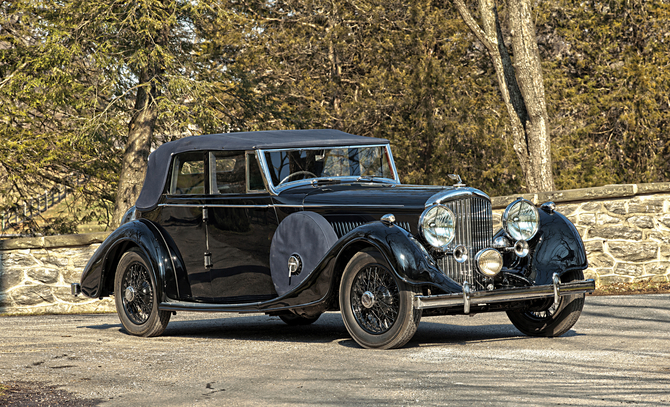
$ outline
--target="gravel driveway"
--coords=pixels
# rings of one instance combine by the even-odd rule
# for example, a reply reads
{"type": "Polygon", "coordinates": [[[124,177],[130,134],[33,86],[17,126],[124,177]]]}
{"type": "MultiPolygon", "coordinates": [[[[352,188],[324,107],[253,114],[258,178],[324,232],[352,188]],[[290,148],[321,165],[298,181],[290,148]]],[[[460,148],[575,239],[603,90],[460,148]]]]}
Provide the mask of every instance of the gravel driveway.
{"type": "Polygon", "coordinates": [[[125,335],[115,314],[8,317],[0,318],[0,383],[26,382],[46,393],[55,392],[61,396],[49,404],[19,404],[14,405],[188,406],[403,405],[584,405],[601,406],[634,405],[670,405],[670,294],[587,298],[584,313],[574,328],[561,338],[531,338],[522,335],[510,324],[504,313],[424,318],[414,339],[403,349],[387,351],[362,350],[348,335],[338,313],[326,313],[311,327],[289,327],[275,317],[257,315],[180,313],[173,317],[163,337],[141,338],[125,335]]]}

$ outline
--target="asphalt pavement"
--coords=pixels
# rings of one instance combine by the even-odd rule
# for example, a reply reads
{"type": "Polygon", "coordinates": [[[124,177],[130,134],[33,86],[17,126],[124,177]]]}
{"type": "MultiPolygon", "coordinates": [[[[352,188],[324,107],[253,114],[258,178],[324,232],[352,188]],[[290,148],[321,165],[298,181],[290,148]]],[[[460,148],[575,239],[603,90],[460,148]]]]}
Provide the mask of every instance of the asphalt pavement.
{"type": "Polygon", "coordinates": [[[507,405],[586,405],[591,406],[670,405],[670,295],[640,295],[636,296],[588,297],[580,321],[564,336],[557,338],[532,338],[523,335],[512,326],[504,313],[423,318],[414,339],[402,349],[381,351],[361,349],[349,336],[338,313],[327,313],[311,326],[290,328],[277,318],[258,314],[217,314],[177,313],[162,336],[155,338],[137,338],[124,333],[115,314],[8,317],[0,317],[0,383],[27,381],[66,390],[77,397],[104,406],[277,406],[350,405],[354,406],[507,405]]]}

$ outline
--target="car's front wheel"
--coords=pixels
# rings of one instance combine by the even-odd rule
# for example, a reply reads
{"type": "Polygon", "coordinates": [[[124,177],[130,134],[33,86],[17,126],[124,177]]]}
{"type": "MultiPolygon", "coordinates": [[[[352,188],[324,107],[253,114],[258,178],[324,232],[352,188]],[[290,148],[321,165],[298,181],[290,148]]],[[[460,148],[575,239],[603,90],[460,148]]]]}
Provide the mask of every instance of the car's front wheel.
{"type": "MultiPolygon", "coordinates": [[[[584,304],[585,294],[574,294],[576,295],[562,296],[558,304],[551,303],[546,306],[536,310],[510,311],[507,312],[508,317],[515,327],[523,333],[530,336],[553,337],[560,336],[568,332],[577,321],[581,313],[584,304]]],[[[561,278],[562,283],[577,280],[584,280],[583,271],[572,271],[564,274],[561,278]]]]}
{"type": "Polygon", "coordinates": [[[159,311],[158,306],[158,301],[155,282],[149,268],[148,262],[140,251],[136,249],[132,249],[122,255],[118,264],[115,277],[115,303],[118,316],[123,326],[128,333],[135,335],[148,337],[161,335],[168,324],[171,314],[166,311],[159,311]]]}
{"type": "Polygon", "coordinates": [[[358,252],[349,262],[344,271],[340,285],[339,298],[340,308],[345,326],[352,337],[357,343],[366,348],[389,349],[403,346],[412,338],[416,331],[421,317],[421,310],[413,308],[413,298],[415,291],[411,286],[398,279],[388,266],[381,255],[375,252],[358,252]]]}

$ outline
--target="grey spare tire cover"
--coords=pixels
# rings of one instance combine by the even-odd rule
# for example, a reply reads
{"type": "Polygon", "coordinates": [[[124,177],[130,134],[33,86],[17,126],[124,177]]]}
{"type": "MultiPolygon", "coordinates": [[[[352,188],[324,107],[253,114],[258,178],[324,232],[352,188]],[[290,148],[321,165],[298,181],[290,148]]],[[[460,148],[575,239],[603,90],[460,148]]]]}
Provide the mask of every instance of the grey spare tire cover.
{"type": "Polygon", "coordinates": [[[327,220],[322,216],[313,212],[304,211],[294,213],[286,217],[279,225],[272,239],[270,255],[270,264],[273,283],[277,292],[280,296],[295,288],[311,274],[324,256],[338,240],[337,235],[327,220]],[[289,276],[289,258],[295,254],[299,256],[302,264],[299,273],[289,276]]]}

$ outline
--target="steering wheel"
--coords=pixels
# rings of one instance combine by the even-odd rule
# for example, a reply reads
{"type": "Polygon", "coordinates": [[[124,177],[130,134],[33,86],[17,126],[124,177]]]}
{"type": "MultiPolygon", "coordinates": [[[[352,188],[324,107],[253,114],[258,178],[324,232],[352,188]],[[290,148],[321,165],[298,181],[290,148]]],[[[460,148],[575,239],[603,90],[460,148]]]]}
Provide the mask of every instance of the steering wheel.
{"type": "MultiPolygon", "coordinates": [[[[317,175],[309,171],[298,171],[290,174],[282,180],[280,181],[278,185],[280,185],[284,183],[297,176],[303,175],[303,176],[307,175],[311,175],[311,179],[312,178],[317,178],[317,175]]],[[[303,177],[303,179],[310,178],[310,177],[303,177]]]]}

